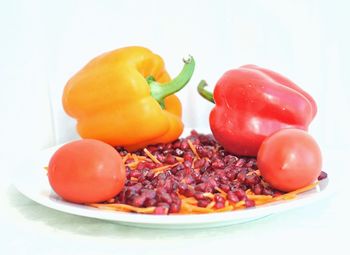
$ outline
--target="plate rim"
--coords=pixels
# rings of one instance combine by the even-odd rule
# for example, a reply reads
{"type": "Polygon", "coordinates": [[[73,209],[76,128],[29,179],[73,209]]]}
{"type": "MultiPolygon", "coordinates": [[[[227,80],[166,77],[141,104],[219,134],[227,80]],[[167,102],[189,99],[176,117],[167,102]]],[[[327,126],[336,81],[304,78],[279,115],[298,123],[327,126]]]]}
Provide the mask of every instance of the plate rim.
{"type": "Polygon", "coordinates": [[[270,204],[267,206],[261,206],[239,210],[204,214],[174,215],[153,215],[132,213],[106,210],[100,209],[85,205],[76,204],[60,200],[57,202],[47,197],[39,197],[38,194],[33,194],[32,192],[28,192],[17,182],[14,183],[15,187],[20,193],[39,204],[58,211],[75,215],[104,220],[128,223],[149,224],[164,224],[168,225],[189,224],[201,224],[227,222],[233,221],[246,220],[254,218],[258,218],[304,206],[317,201],[329,194],[329,180],[327,180],[327,187],[323,190],[304,197],[278,203],[270,204]]]}

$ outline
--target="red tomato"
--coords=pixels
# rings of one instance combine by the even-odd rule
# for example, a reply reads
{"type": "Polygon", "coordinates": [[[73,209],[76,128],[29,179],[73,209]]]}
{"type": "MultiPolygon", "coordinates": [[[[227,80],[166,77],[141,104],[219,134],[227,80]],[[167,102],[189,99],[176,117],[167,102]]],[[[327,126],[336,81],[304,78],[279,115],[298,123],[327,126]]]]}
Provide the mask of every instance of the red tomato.
{"type": "Polygon", "coordinates": [[[289,192],[308,185],[314,182],[320,174],[322,166],[322,161],[321,152],[315,140],[305,131],[297,129],[283,129],[276,132],[264,140],[258,152],[257,159],[258,166],[262,176],[273,187],[282,191],[289,192]]]}
{"type": "Polygon", "coordinates": [[[50,161],[48,171],[48,176],[50,184],[55,192],[64,199],[71,202],[80,203],[93,203],[105,201],[117,195],[122,189],[125,183],[125,169],[120,155],[113,147],[101,141],[90,139],[82,139],[84,140],[75,141],[64,145],[54,153],[50,161]]]}

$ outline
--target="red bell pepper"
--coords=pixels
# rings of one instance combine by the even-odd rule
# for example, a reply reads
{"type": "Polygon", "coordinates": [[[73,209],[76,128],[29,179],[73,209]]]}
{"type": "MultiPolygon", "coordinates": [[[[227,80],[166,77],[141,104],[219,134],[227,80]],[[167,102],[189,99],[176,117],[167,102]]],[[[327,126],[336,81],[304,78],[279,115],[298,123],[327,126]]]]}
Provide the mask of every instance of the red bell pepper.
{"type": "Polygon", "coordinates": [[[198,87],[198,91],[203,97],[216,104],[210,114],[210,126],[215,139],[228,151],[237,155],[256,156],[259,148],[263,140],[274,132],[284,128],[296,128],[307,130],[308,126],[315,116],[317,111],[317,107],[313,98],[294,83],[281,75],[270,70],[253,65],[246,65],[236,69],[230,70],[223,75],[216,85],[213,94],[205,89],[206,82],[202,81],[198,87]]]}

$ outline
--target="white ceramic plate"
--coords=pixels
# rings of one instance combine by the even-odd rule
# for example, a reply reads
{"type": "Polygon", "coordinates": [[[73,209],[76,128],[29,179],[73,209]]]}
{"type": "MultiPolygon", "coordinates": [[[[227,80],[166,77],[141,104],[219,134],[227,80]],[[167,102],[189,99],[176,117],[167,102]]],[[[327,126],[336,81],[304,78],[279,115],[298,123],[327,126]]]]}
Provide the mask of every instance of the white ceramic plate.
{"type": "Polygon", "coordinates": [[[324,180],[313,189],[300,195],[294,200],[276,202],[271,204],[264,205],[249,209],[218,213],[194,215],[148,215],[111,211],[103,210],[87,206],[70,203],[63,200],[56,195],[52,190],[48,181],[46,171],[43,166],[47,166],[51,155],[61,146],[56,146],[43,151],[23,161],[21,165],[17,170],[14,183],[17,189],[23,194],[34,201],[42,205],[67,213],[88,217],[106,220],[114,221],[120,224],[131,225],[140,227],[159,228],[201,228],[230,225],[247,222],[280,212],[289,210],[309,204],[325,197],[329,192],[329,179],[324,180]]]}

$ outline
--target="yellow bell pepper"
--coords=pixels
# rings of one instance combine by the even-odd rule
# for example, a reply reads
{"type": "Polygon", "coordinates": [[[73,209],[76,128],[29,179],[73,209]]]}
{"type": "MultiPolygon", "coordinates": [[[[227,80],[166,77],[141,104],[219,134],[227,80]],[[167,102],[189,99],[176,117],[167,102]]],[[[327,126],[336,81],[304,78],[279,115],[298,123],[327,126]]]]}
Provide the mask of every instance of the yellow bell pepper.
{"type": "Polygon", "coordinates": [[[77,120],[77,131],[81,137],[98,139],[114,146],[122,146],[129,150],[136,150],[149,144],[166,143],[177,139],[183,131],[183,124],[181,120],[182,109],[179,99],[173,94],[181,89],[189,82],[194,70],[195,63],[192,57],[186,60],[182,72],[172,81],[165,69],[163,59],[146,48],[133,46],[119,49],[100,55],[92,60],[69,80],[65,87],[62,100],[65,112],[77,120]]]}

